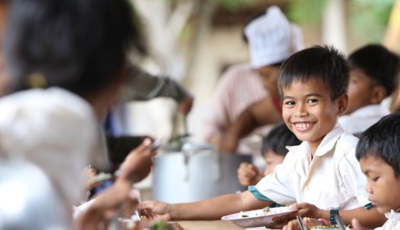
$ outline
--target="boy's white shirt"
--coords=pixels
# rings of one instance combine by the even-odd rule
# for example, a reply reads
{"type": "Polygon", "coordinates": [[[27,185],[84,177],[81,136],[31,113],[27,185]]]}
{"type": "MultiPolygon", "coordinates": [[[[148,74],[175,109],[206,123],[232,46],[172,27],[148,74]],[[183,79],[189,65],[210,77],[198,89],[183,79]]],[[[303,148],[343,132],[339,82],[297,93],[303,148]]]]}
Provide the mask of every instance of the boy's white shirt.
{"type": "Polygon", "coordinates": [[[3,97],[0,101],[0,152],[11,158],[21,158],[37,165],[45,172],[60,193],[65,199],[66,205],[71,205],[80,201],[84,198],[84,184],[83,169],[92,161],[101,162],[101,158],[106,155],[101,135],[97,119],[90,104],[81,98],[61,88],[50,88],[45,90],[39,89],[28,90],[3,97]]]}
{"type": "Polygon", "coordinates": [[[363,132],[378,121],[384,116],[390,114],[390,111],[384,106],[380,104],[375,105],[369,105],[361,108],[348,115],[346,115],[339,117],[339,123],[349,132],[354,134],[363,132]]]}
{"type": "Polygon", "coordinates": [[[347,132],[337,123],[335,127],[325,136],[317,150],[312,161],[310,151],[307,142],[304,142],[298,146],[288,147],[289,151],[282,164],[277,166],[272,174],[265,177],[256,185],[256,189],[265,196],[278,204],[285,205],[297,202],[305,202],[313,204],[319,208],[325,210],[334,208],[343,209],[352,209],[364,206],[369,203],[367,191],[365,191],[366,179],[355,156],[355,150],[358,139],[354,136],[347,132]]]}
{"type": "Polygon", "coordinates": [[[391,212],[385,213],[386,218],[388,218],[388,219],[383,226],[375,229],[376,230],[400,230],[400,213],[395,211],[391,210],[391,212]]]}

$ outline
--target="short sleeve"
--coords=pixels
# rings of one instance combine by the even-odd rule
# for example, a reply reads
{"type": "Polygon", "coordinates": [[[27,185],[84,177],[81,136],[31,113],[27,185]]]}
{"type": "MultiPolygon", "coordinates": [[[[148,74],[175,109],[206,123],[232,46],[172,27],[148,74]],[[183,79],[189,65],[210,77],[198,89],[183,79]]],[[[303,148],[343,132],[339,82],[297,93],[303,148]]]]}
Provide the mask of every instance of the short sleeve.
{"type": "Polygon", "coordinates": [[[258,191],[264,196],[276,203],[284,205],[296,202],[295,189],[293,185],[293,176],[295,164],[297,157],[290,151],[285,158],[284,162],[281,164],[276,166],[273,173],[265,177],[255,186],[258,191]]]}

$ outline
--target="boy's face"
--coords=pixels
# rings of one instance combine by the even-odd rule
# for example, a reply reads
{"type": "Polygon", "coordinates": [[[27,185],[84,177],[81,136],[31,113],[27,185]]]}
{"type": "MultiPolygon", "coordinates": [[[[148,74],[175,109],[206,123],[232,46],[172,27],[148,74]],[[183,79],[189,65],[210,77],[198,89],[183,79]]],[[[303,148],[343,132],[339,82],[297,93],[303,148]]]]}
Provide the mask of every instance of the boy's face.
{"type": "Polygon", "coordinates": [[[282,115],[284,121],[289,129],[294,133],[299,140],[308,142],[310,148],[313,154],[326,134],[332,130],[336,123],[339,115],[343,113],[347,106],[348,98],[346,94],[333,101],[331,100],[330,91],[323,83],[317,80],[312,80],[306,83],[295,81],[288,87],[282,87],[283,97],[282,115]]]}
{"type": "Polygon", "coordinates": [[[400,207],[400,177],[395,177],[394,171],[390,165],[389,165],[381,159],[373,156],[367,156],[367,157],[360,159],[361,168],[367,178],[367,184],[366,189],[368,193],[370,193],[369,199],[373,205],[377,207],[377,211],[381,213],[385,213],[390,211],[391,209],[396,210],[400,207]]]}
{"type": "MultiPolygon", "coordinates": [[[[349,97],[349,105],[345,113],[346,114],[350,114],[360,108],[368,105],[380,103],[382,101],[378,97],[377,91],[379,86],[374,86],[370,78],[360,69],[354,69],[350,71],[349,92],[348,91],[349,97]]],[[[380,86],[380,90],[384,87],[380,86]]]]}
{"type": "Polygon", "coordinates": [[[263,67],[256,69],[256,71],[260,76],[264,87],[269,93],[272,97],[279,98],[279,94],[277,82],[279,74],[279,68],[275,66],[263,66],[263,67]]]}
{"type": "Polygon", "coordinates": [[[3,47],[4,35],[5,31],[6,19],[8,15],[9,7],[9,3],[6,1],[0,1],[0,96],[3,93],[7,84],[8,77],[7,76],[4,65],[4,52],[3,47]]]}
{"type": "Polygon", "coordinates": [[[277,154],[274,152],[270,150],[269,150],[264,153],[264,159],[266,163],[266,168],[264,172],[264,174],[265,176],[272,173],[276,165],[283,163],[284,157],[285,156],[277,154]]]}

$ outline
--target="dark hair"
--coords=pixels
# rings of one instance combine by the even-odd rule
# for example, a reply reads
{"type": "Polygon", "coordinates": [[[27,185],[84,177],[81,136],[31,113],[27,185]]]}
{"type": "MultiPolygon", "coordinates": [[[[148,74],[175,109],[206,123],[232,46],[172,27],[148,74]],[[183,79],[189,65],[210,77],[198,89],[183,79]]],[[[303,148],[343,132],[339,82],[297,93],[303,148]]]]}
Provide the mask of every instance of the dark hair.
{"type": "Polygon", "coordinates": [[[12,3],[6,41],[7,49],[7,58],[9,69],[14,80],[14,91],[29,88],[26,84],[27,78],[32,74],[38,74],[44,77],[47,87],[56,86],[61,87],[79,95],[85,95],[99,92],[116,79],[127,59],[127,52],[132,48],[141,55],[147,54],[140,27],[130,4],[127,0],[13,0],[12,3]]]}
{"type": "Polygon", "coordinates": [[[400,114],[399,112],[391,114],[384,117],[361,134],[360,139],[357,145],[356,150],[356,156],[357,160],[371,156],[376,158],[381,159],[393,168],[396,177],[400,176],[400,114]]]}
{"type": "Polygon", "coordinates": [[[320,80],[330,91],[331,99],[334,100],[346,93],[347,93],[349,81],[349,68],[343,54],[331,46],[313,46],[313,47],[305,49],[294,54],[285,61],[281,67],[280,74],[278,81],[279,92],[282,98],[282,88],[290,86],[295,80],[304,83],[314,80],[320,80]]]}
{"type": "Polygon", "coordinates": [[[262,154],[265,154],[267,150],[268,151],[272,151],[278,155],[286,156],[286,155],[288,151],[286,148],[286,146],[300,145],[301,141],[297,139],[297,137],[289,130],[284,122],[281,122],[273,127],[273,128],[267,135],[263,137],[262,148],[262,154]]]}
{"type": "Polygon", "coordinates": [[[385,48],[384,46],[377,44],[370,44],[372,45],[367,45],[353,52],[348,58],[348,62],[351,70],[354,69],[360,69],[372,80],[375,85],[382,85],[386,90],[389,96],[394,90],[396,86],[396,79],[399,72],[400,65],[400,61],[399,56],[385,48]]]}

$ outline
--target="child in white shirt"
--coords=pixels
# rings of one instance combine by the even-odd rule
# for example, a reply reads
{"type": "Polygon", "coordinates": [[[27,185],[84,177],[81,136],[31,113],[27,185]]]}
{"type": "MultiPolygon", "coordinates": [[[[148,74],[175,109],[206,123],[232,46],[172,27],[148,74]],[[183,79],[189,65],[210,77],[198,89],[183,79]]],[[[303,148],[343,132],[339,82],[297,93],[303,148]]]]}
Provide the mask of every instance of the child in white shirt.
{"type": "MultiPolygon", "coordinates": [[[[371,227],[378,226],[385,221],[383,215],[379,214],[375,208],[367,209],[363,207],[368,204],[368,195],[364,189],[366,183],[354,154],[357,138],[346,132],[337,123],[337,117],[345,112],[348,102],[347,92],[349,76],[349,71],[346,61],[338,51],[330,47],[315,46],[301,51],[293,55],[282,65],[278,83],[282,104],[282,117],[287,126],[303,143],[290,150],[283,163],[275,168],[274,172],[263,179],[252,189],[241,193],[226,195],[198,202],[182,204],[170,204],[154,201],[143,202],[139,207],[151,209],[153,216],[165,219],[179,220],[190,219],[217,219],[224,215],[241,211],[256,209],[271,205],[274,202],[285,206],[294,202],[310,202],[292,205],[294,209],[298,209],[300,215],[318,218],[329,218],[331,208],[338,209],[346,224],[350,223],[351,218],[359,218],[362,223],[371,227]]],[[[291,221],[287,227],[289,229],[296,228],[296,222],[291,221]]]]}
{"type": "Polygon", "coordinates": [[[384,99],[392,94],[396,85],[396,79],[399,72],[400,64],[400,60],[398,56],[381,45],[370,44],[363,47],[355,51],[348,57],[348,61],[350,68],[349,95],[349,105],[344,116],[339,117],[339,123],[348,131],[354,134],[361,133],[380,119],[390,113],[388,108],[380,104],[384,99]]]}
{"type": "MultiPolygon", "coordinates": [[[[362,170],[367,178],[367,184],[366,189],[369,194],[369,199],[379,212],[384,214],[389,219],[382,227],[376,228],[380,230],[393,229],[400,229],[400,144],[399,140],[400,136],[400,113],[396,113],[385,117],[365,131],[362,135],[356,149],[356,156],[360,163],[362,170]]],[[[356,220],[352,220],[353,228],[358,229],[362,228],[356,220]]]]}

